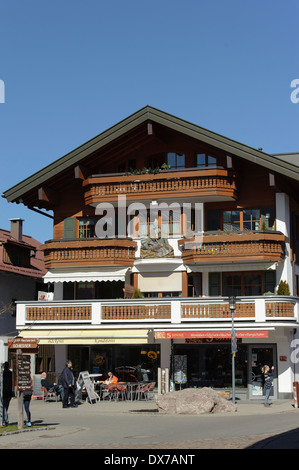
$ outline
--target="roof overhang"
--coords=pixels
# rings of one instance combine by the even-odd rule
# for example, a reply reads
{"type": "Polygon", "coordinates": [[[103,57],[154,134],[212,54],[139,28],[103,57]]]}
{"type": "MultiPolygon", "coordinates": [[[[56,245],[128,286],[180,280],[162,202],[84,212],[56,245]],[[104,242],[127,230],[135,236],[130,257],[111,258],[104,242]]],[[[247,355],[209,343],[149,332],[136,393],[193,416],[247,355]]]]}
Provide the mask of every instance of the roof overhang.
{"type": "Polygon", "coordinates": [[[228,138],[152,107],[147,106],[143,108],[74,150],[11,188],[5,191],[3,195],[9,202],[22,202],[22,196],[36,188],[40,188],[45,182],[54,177],[63,171],[77,164],[93,153],[97,151],[135,128],[145,122],[157,123],[161,125],[207,144],[214,146],[230,154],[235,155],[266,168],[273,172],[281,174],[298,181],[299,179],[299,167],[281,159],[228,138]]]}

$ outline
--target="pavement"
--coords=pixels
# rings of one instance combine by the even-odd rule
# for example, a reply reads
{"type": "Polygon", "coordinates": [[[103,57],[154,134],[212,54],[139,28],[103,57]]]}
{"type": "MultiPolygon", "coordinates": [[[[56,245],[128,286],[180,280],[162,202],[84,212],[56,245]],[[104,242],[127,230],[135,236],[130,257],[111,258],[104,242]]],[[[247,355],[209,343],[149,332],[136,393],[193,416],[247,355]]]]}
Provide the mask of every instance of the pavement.
{"type": "MultiPolygon", "coordinates": [[[[165,449],[177,452],[199,449],[299,449],[299,408],[295,408],[292,400],[275,400],[270,407],[264,407],[262,401],[252,401],[240,400],[237,404],[237,412],[207,414],[203,415],[166,415],[158,412],[155,399],[147,401],[102,401],[92,404],[83,402],[76,408],[62,409],[61,402],[33,399],[30,405],[33,427],[20,432],[0,435],[0,449],[105,449],[105,452],[133,449],[147,449],[151,451],[165,449]]],[[[17,399],[12,399],[9,409],[9,423],[17,423],[17,399]]]]}

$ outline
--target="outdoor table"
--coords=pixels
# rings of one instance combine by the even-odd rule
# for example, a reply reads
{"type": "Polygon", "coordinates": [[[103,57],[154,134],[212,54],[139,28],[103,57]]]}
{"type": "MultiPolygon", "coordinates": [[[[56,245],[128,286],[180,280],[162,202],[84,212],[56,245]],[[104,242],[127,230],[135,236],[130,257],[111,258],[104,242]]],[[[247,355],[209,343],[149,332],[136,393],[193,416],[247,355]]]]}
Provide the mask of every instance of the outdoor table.
{"type": "Polygon", "coordinates": [[[133,395],[135,391],[139,384],[138,382],[130,382],[128,383],[127,384],[127,396],[132,402],[133,400],[133,395]]]}

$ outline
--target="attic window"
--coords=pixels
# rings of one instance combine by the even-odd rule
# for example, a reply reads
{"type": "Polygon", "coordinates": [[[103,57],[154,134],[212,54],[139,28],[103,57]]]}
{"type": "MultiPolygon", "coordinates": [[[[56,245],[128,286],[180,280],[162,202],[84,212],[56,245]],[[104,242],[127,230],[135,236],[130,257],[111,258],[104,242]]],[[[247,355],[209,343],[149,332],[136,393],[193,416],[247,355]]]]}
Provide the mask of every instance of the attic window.
{"type": "Polygon", "coordinates": [[[168,153],[167,156],[167,164],[171,166],[171,169],[174,169],[185,168],[185,156],[184,154],[172,153],[168,153]]]}

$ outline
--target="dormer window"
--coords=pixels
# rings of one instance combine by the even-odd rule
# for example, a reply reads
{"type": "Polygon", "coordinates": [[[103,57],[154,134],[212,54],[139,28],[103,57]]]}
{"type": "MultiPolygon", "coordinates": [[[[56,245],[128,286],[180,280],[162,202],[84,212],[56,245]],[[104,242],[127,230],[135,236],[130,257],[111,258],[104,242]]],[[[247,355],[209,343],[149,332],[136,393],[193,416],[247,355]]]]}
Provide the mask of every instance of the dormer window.
{"type": "Polygon", "coordinates": [[[217,166],[217,162],[216,157],[213,156],[206,153],[197,153],[195,157],[195,166],[198,168],[213,167],[217,166]]]}
{"type": "Polygon", "coordinates": [[[170,165],[171,169],[176,169],[185,168],[185,155],[171,152],[167,154],[167,164],[170,165]]]}

